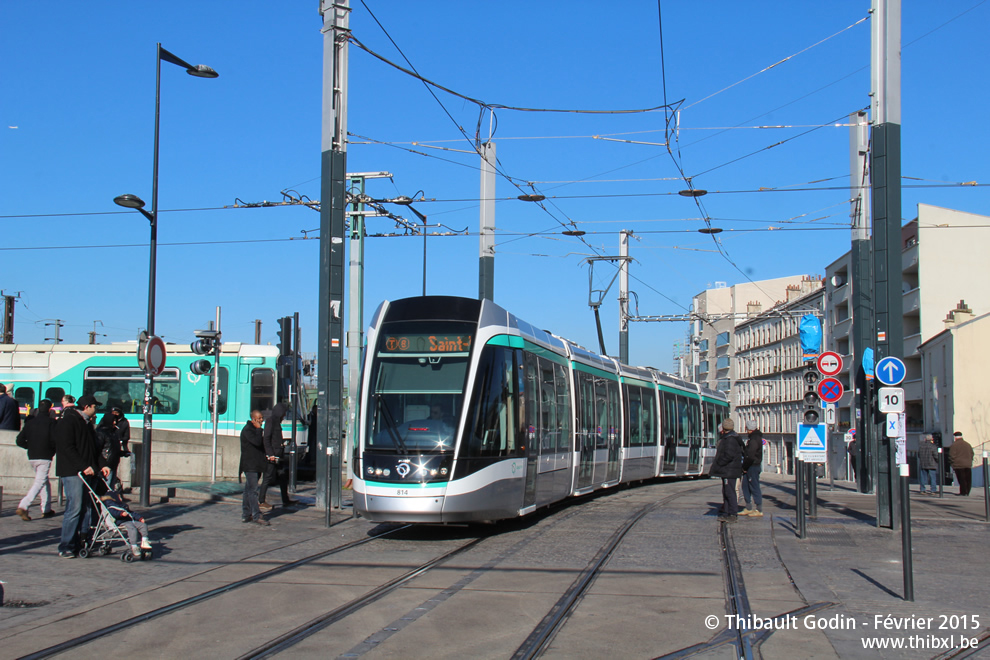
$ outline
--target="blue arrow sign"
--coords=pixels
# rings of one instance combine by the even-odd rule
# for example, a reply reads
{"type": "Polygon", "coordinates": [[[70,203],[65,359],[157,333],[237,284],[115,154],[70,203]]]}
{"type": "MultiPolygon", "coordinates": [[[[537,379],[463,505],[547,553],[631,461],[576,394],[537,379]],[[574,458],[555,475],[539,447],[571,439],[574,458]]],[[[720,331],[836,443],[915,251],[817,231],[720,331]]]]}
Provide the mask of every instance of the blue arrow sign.
{"type": "Polygon", "coordinates": [[[877,362],[875,367],[876,379],[886,386],[895,386],[902,382],[906,375],[906,368],[902,360],[896,357],[888,356],[877,362]]]}

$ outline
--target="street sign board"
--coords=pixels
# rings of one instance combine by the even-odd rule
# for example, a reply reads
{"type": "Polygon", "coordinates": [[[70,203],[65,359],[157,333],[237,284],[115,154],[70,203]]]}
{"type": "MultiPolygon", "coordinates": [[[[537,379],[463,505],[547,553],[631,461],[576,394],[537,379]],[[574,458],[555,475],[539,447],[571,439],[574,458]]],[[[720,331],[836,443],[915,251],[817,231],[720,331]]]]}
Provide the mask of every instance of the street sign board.
{"type": "Polygon", "coordinates": [[[164,341],[160,337],[152,336],[139,348],[139,362],[147,374],[153,377],[159,376],[163,371],[165,367],[166,357],[166,350],[164,341]]]}
{"type": "Polygon", "coordinates": [[[900,432],[900,413],[886,413],[885,435],[889,438],[895,438],[899,436],[900,432]]]}
{"type": "Polygon", "coordinates": [[[841,372],[842,368],[842,358],[837,352],[828,351],[821,354],[817,360],[816,365],[820,373],[826,376],[834,376],[841,372]]]}
{"type": "Polygon", "coordinates": [[[885,387],[878,390],[878,398],[879,412],[884,413],[903,413],[905,410],[904,391],[902,388],[890,387],[885,387]]]}
{"type": "Polygon", "coordinates": [[[818,393],[822,401],[829,403],[833,403],[841,399],[844,393],[844,388],[840,381],[834,378],[824,378],[818,384],[818,393]]]}
{"type": "Polygon", "coordinates": [[[826,425],[833,426],[836,422],[836,407],[834,403],[830,403],[826,405],[825,414],[825,421],[826,425]]]}
{"type": "Polygon", "coordinates": [[[896,357],[889,356],[880,360],[875,366],[876,379],[885,386],[895,386],[902,382],[906,375],[906,368],[903,361],[896,357]]]}
{"type": "Polygon", "coordinates": [[[826,462],[826,426],[821,424],[811,425],[798,424],[798,447],[799,457],[803,462],[822,463],[826,462]]]}

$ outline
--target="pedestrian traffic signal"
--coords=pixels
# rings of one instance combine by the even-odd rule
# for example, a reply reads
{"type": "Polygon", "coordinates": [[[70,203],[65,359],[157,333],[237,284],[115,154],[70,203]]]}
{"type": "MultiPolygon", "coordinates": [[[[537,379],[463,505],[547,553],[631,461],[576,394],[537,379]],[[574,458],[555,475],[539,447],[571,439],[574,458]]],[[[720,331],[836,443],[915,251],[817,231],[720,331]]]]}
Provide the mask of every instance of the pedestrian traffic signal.
{"type": "Polygon", "coordinates": [[[805,384],[805,392],[803,398],[804,408],[802,416],[802,423],[806,425],[818,425],[821,413],[821,401],[818,389],[818,384],[820,379],[820,375],[813,361],[807,367],[803,377],[805,384]]]}
{"type": "MultiPolygon", "coordinates": [[[[220,333],[213,330],[195,331],[197,338],[190,345],[192,352],[198,355],[206,355],[219,356],[220,350],[220,333]]],[[[207,359],[200,359],[192,362],[190,366],[190,371],[196,375],[204,375],[209,374],[213,367],[213,363],[207,359]]]]}

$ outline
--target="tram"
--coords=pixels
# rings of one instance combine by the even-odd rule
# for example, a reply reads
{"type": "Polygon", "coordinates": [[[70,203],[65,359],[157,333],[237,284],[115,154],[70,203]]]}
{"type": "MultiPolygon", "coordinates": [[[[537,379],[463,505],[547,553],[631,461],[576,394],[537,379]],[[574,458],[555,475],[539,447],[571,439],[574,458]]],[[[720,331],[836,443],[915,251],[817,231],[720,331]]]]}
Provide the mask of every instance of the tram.
{"type": "Polygon", "coordinates": [[[351,470],[355,511],[372,522],[455,523],[522,517],[557,501],[624,483],[664,476],[699,476],[708,473],[714,454],[717,424],[729,413],[727,396],[651,368],[628,366],[589,351],[565,339],[536,328],[489,301],[431,295],[382,303],[372,318],[363,361],[351,470]]]}
{"type": "MultiPolygon", "coordinates": [[[[144,374],[137,364],[137,343],[123,343],[84,345],[54,344],[30,345],[22,344],[0,345],[0,382],[7,386],[25,417],[43,397],[53,402],[53,409],[60,410],[63,395],[69,394],[77,398],[85,394],[93,395],[98,403],[97,413],[101,415],[115,405],[120,407],[135,429],[141,427],[144,393],[144,374]]],[[[279,353],[277,347],[230,342],[223,344],[220,360],[219,381],[218,434],[237,436],[253,409],[268,411],[274,406],[276,395],[276,370],[279,353]]],[[[165,370],[153,382],[154,429],[163,430],[209,433],[212,429],[212,414],[209,406],[211,375],[195,375],[190,369],[191,362],[203,357],[193,353],[188,345],[168,344],[165,370]]]]}

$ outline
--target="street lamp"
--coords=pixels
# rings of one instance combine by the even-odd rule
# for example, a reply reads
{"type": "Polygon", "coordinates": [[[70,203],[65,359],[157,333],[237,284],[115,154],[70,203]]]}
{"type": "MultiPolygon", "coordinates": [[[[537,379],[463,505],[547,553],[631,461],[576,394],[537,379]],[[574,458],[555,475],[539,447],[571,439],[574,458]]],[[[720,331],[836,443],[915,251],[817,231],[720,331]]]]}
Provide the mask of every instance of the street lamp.
{"type": "MultiPolygon", "coordinates": [[[[114,198],[114,202],[122,207],[137,210],[149,220],[151,228],[149,270],[149,290],[147,334],[150,338],[155,334],[156,263],[157,241],[159,144],[161,62],[165,61],[184,68],[192,76],[204,78],[217,78],[219,74],[213,68],[203,65],[191,65],[165,49],[158,42],[156,62],[156,97],[153,166],[152,205],[150,214],[144,210],[145,202],[135,195],[127,194],[114,198]]],[[[142,455],[140,474],[141,488],[140,505],[146,507],[150,505],[151,443],[153,383],[153,377],[146,372],[145,377],[145,389],[143,406],[142,455]]]]}
{"type": "MultiPolygon", "coordinates": [[[[426,297],[426,282],[427,260],[427,245],[426,241],[427,237],[426,229],[427,225],[427,217],[412,206],[413,199],[405,195],[389,200],[396,204],[408,207],[424,224],[423,237],[424,241],[423,246],[423,271],[422,296],[426,297]]],[[[423,194],[420,190],[416,195],[423,194]]]]}

